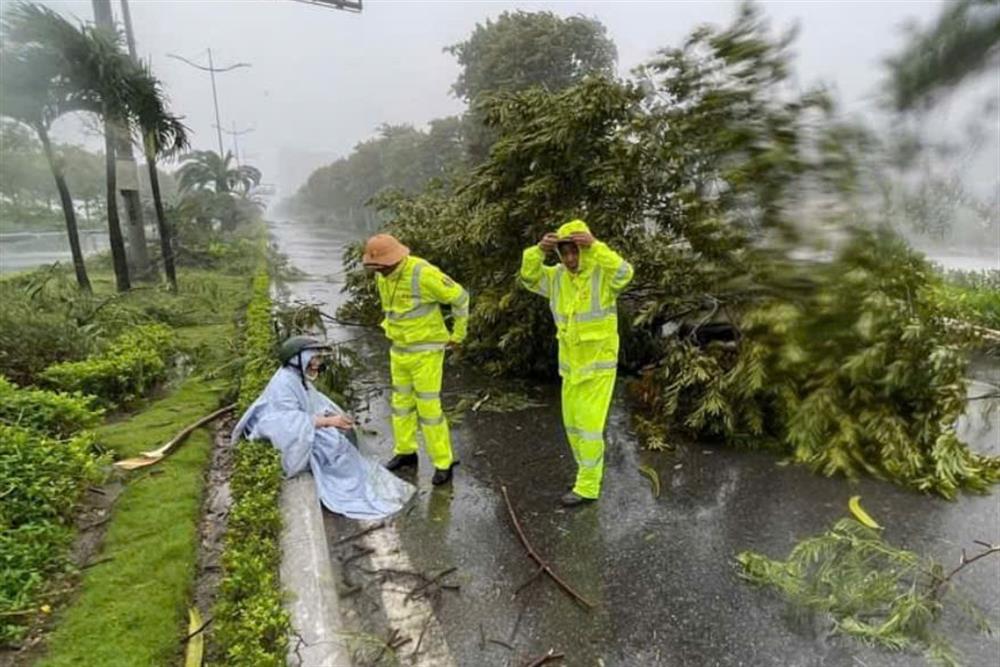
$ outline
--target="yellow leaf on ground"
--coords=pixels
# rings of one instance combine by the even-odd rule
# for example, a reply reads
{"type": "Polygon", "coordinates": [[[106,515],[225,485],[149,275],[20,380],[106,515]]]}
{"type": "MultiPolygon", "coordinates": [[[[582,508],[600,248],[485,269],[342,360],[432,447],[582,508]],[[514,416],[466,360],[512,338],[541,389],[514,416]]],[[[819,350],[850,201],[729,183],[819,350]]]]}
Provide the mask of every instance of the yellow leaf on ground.
{"type": "Polygon", "coordinates": [[[201,667],[203,661],[204,647],[204,636],[203,632],[199,632],[203,625],[200,613],[194,606],[189,611],[189,624],[188,631],[189,637],[187,643],[185,658],[185,667],[201,667]]]}

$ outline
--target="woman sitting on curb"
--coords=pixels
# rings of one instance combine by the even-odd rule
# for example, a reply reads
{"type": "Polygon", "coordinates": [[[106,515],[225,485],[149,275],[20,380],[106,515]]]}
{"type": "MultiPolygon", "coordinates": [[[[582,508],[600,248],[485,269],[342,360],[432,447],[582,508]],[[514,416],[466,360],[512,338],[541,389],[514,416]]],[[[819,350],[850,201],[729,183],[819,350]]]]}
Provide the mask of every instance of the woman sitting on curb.
{"type": "Polygon", "coordinates": [[[291,477],[310,467],[315,479],[319,498],[326,509],[353,519],[380,519],[398,512],[412,496],[414,488],[359,452],[346,435],[353,427],[353,423],[336,404],[316,389],[312,383],[319,374],[321,356],[331,349],[320,341],[304,336],[294,336],[281,345],[279,356],[282,366],[272,377],[262,394],[247,410],[234,429],[231,437],[234,444],[240,438],[269,440],[281,453],[282,466],[286,476],[291,477]]]}

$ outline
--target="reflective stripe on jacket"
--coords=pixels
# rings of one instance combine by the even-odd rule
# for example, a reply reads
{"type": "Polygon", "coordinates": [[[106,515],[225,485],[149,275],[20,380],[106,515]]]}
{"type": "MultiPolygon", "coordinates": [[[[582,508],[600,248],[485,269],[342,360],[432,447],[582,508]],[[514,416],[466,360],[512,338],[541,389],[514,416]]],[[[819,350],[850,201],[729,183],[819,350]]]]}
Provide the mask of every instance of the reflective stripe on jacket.
{"type": "Polygon", "coordinates": [[[388,276],[376,275],[377,288],[385,317],[381,325],[398,352],[426,351],[434,349],[442,349],[447,342],[461,343],[466,337],[469,309],[469,296],[464,288],[426,260],[410,255],[388,276]],[[453,331],[449,334],[440,307],[441,303],[450,305],[453,318],[453,331]]]}

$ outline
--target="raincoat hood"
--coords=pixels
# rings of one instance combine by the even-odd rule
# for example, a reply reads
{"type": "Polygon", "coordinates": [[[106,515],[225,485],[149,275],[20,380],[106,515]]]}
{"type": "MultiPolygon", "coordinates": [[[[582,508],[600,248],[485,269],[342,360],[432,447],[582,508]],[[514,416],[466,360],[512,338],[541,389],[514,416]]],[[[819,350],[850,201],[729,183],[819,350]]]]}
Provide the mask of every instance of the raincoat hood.
{"type": "Polygon", "coordinates": [[[557,231],[557,236],[560,241],[567,240],[572,234],[582,232],[587,233],[591,233],[587,224],[583,220],[575,219],[560,226],[557,231]]]}
{"type": "MultiPolygon", "coordinates": [[[[558,227],[556,234],[560,243],[568,241],[573,234],[581,232],[591,234],[589,226],[583,220],[575,219],[558,227]]],[[[595,265],[591,248],[579,247],[580,254],[579,267],[577,274],[583,274],[589,272],[595,265]]]]}

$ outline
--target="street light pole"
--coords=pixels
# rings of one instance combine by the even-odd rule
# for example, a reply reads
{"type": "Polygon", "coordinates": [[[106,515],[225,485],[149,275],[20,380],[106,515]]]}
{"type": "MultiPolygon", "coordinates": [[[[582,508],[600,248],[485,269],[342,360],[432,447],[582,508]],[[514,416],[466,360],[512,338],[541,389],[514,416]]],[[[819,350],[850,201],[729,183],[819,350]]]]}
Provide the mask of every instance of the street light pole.
{"type": "Polygon", "coordinates": [[[217,136],[219,149],[220,158],[224,155],[223,150],[223,144],[221,130],[221,123],[216,84],[215,75],[215,70],[213,61],[211,48],[206,49],[208,53],[209,69],[212,88],[214,108],[216,121],[217,136]]]}
{"type": "Polygon", "coordinates": [[[131,58],[136,62],[138,61],[135,39],[132,24],[130,10],[128,0],[121,0],[122,16],[125,29],[126,39],[131,58]]]}
{"type": "Polygon", "coordinates": [[[216,124],[218,145],[220,158],[224,156],[224,151],[218,98],[215,74],[229,71],[240,68],[247,68],[252,66],[248,63],[240,62],[230,66],[217,68],[215,67],[211,48],[207,48],[208,60],[208,66],[201,65],[181,56],[174,54],[168,54],[168,57],[178,60],[195,68],[200,70],[209,72],[211,81],[214,109],[216,124]]]}

